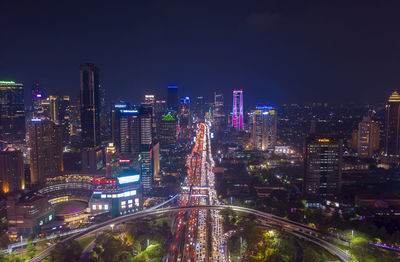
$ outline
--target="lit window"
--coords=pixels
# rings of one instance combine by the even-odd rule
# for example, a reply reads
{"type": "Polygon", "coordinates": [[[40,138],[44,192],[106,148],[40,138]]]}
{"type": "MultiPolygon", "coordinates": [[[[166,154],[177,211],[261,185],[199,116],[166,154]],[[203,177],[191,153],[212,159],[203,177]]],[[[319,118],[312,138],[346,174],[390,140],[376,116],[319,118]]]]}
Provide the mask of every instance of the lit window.
{"type": "Polygon", "coordinates": [[[128,208],[132,208],[133,205],[132,204],[128,204],[128,208]]]}
{"type": "Polygon", "coordinates": [[[138,206],[139,206],[139,198],[136,198],[135,201],[135,205],[138,206]]]}
{"type": "Polygon", "coordinates": [[[105,204],[104,206],[104,210],[108,210],[109,207],[108,204],[105,204]]]}
{"type": "Polygon", "coordinates": [[[133,200],[131,198],[129,201],[128,199],[128,204],[132,204],[133,202],[133,200]]]}
{"type": "Polygon", "coordinates": [[[51,221],[53,217],[52,215],[49,215],[49,220],[51,221]]]}
{"type": "Polygon", "coordinates": [[[39,225],[42,226],[43,224],[43,220],[40,220],[39,225]]]}
{"type": "Polygon", "coordinates": [[[112,198],[112,196],[113,195],[109,194],[108,193],[107,198],[112,198]]]}
{"type": "Polygon", "coordinates": [[[92,205],[92,210],[96,210],[96,205],[92,205]]]}
{"type": "Polygon", "coordinates": [[[117,198],[119,196],[117,194],[113,194],[112,197],[113,198],[117,198]]]}
{"type": "Polygon", "coordinates": [[[102,198],[106,198],[106,194],[102,194],[101,197],[102,198]]]}
{"type": "Polygon", "coordinates": [[[100,205],[98,206],[99,210],[102,210],[102,205],[100,205]]]}

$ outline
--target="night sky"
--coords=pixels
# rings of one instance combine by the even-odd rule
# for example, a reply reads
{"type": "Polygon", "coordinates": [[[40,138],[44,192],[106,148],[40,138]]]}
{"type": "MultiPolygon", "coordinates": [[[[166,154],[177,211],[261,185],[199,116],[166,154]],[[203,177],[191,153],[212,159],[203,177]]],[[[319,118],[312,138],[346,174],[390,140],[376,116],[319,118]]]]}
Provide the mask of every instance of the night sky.
{"type": "Polygon", "coordinates": [[[110,99],[123,99],[138,103],[146,92],[166,97],[166,86],[171,82],[180,86],[179,95],[202,95],[211,99],[213,90],[221,90],[225,95],[225,100],[230,104],[232,98],[231,89],[243,87],[246,107],[256,103],[308,103],[314,101],[325,101],[345,104],[353,101],[365,104],[384,102],[393,90],[400,87],[400,1],[331,1],[286,1],[282,0],[260,1],[218,1],[173,1],[169,0],[155,1],[93,1],[89,0],[71,1],[33,1],[0,0],[0,79],[22,81],[29,93],[32,80],[38,80],[47,93],[61,92],[77,97],[79,93],[79,64],[90,61],[99,66],[101,71],[100,77],[110,99]]]}

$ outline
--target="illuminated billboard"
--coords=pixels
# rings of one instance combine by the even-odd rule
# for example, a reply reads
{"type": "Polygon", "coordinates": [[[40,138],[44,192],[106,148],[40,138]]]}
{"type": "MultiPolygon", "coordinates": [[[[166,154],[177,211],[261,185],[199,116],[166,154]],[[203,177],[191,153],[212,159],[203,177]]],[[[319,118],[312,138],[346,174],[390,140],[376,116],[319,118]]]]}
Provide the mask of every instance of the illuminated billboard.
{"type": "Polygon", "coordinates": [[[140,181],[140,174],[136,174],[132,175],[127,175],[121,176],[117,178],[118,182],[118,184],[122,185],[125,184],[131,183],[135,183],[140,181]]]}

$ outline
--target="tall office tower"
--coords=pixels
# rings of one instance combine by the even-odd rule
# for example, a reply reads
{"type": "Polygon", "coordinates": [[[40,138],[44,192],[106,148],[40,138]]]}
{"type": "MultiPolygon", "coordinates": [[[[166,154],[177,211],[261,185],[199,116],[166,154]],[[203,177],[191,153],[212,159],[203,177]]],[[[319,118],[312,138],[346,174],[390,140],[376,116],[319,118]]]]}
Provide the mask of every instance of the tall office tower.
{"type": "Polygon", "coordinates": [[[400,155],[400,97],[399,93],[395,90],[389,98],[388,103],[386,106],[386,131],[385,150],[385,154],[389,162],[398,162],[400,155]]]}
{"type": "Polygon", "coordinates": [[[167,104],[168,110],[175,110],[175,112],[178,108],[178,86],[176,85],[170,85],[168,86],[167,97],[167,104]]]}
{"type": "Polygon", "coordinates": [[[152,123],[153,133],[153,137],[155,138],[157,133],[157,129],[156,112],[155,103],[156,103],[154,95],[145,95],[145,98],[143,102],[142,103],[143,105],[150,106],[152,109],[152,115],[153,119],[152,123]]]}
{"type": "Polygon", "coordinates": [[[152,128],[152,107],[143,105],[139,108],[140,130],[140,138],[141,170],[143,187],[144,193],[149,193],[152,187],[153,179],[153,160],[152,149],[153,145],[152,128]]]}
{"type": "Polygon", "coordinates": [[[233,92],[233,103],[232,122],[232,126],[237,130],[242,130],[244,129],[243,120],[243,91],[242,89],[238,90],[235,89],[233,92]]]}
{"type": "Polygon", "coordinates": [[[155,114],[156,116],[164,113],[167,111],[167,104],[165,100],[157,100],[156,102],[155,100],[155,105],[154,110],[155,108],[155,114]]]}
{"type": "Polygon", "coordinates": [[[32,86],[32,102],[32,116],[35,117],[36,117],[41,110],[41,103],[44,98],[45,100],[45,95],[43,91],[40,89],[38,81],[33,81],[32,86]]]}
{"type": "Polygon", "coordinates": [[[82,146],[86,148],[95,147],[101,145],[100,120],[101,113],[100,110],[100,102],[99,79],[99,68],[92,64],[88,63],[80,66],[80,84],[81,122],[81,126],[82,146]]]}
{"type": "Polygon", "coordinates": [[[99,95],[100,103],[99,101],[100,108],[99,113],[100,111],[100,137],[101,141],[110,141],[111,137],[111,121],[110,116],[109,109],[106,98],[106,91],[103,85],[99,85],[99,95]]]}
{"type": "Polygon", "coordinates": [[[205,108],[204,98],[203,96],[199,96],[195,98],[194,105],[194,111],[200,119],[203,119],[204,117],[205,111],[204,107],[205,108]]]}
{"type": "Polygon", "coordinates": [[[251,117],[252,137],[254,145],[257,149],[263,150],[274,149],[276,145],[277,137],[277,116],[275,108],[271,106],[267,105],[257,105],[255,110],[253,110],[251,117]]]}
{"type": "Polygon", "coordinates": [[[379,150],[379,137],[380,131],[379,124],[372,120],[370,116],[365,116],[358,126],[358,141],[357,146],[358,156],[362,158],[372,158],[374,151],[379,150]]]}
{"type": "Polygon", "coordinates": [[[0,81],[0,140],[6,141],[10,143],[20,143],[24,141],[25,137],[25,118],[24,95],[24,89],[22,83],[17,83],[13,81],[0,81]]]}
{"type": "Polygon", "coordinates": [[[24,164],[23,161],[23,152],[12,147],[8,147],[1,151],[0,152],[0,177],[2,185],[1,186],[3,193],[7,193],[17,191],[25,188],[24,164]]]}
{"type": "Polygon", "coordinates": [[[304,175],[304,193],[309,196],[318,196],[323,198],[336,196],[340,192],[341,182],[341,171],[343,148],[342,150],[343,140],[334,136],[310,135],[306,139],[306,147],[304,159],[304,166],[305,170],[304,175]]]}
{"type": "Polygon", "coordinates": [[[63,145],[68,145],[70,142],[70,107],[69,109],[70,103],[70,97],[66,95],[50,95],[47,99],[42,102],[43,107],[44,111],[44,115],[56,123],[56,124],[61,125],[63,133],[63,145]]]}
{"type": "Polygon", "coordinates": [[[181,128],[181,130],[179,130],[183,133],[186,133],[191,124],[191,104],[190,97],[181,97],[179,101],[179,125],[181,128]]]}
{"type": "Polygon", "coordinates": [[[160,147],[161,151],[167,151],[171,150],[176,147],[177,137],[178,120],[177,117],[174,113],[170,112],[169,111],[162,119],[160,124],[159,135],[160,147]]]}
{"type": "Polygon", "coordinates": [[[141,144],[140,139],[140,126],[139,111],[135,108],[123,103],[115,104],[112,110],[112,140],[115,147],[118,153],[139,153],[141,144]]]}
{"type": "Polygon", "coordinates": [[[30,119],[28,127],[28,137],[29,135],[28,143],[30,151],[31,184],[39,184],[44,182],[46,177],[63,170],[63,160],[62,155],[63,151],[62,140],[62,127],[50,120],[46,119],[30,119]]]}

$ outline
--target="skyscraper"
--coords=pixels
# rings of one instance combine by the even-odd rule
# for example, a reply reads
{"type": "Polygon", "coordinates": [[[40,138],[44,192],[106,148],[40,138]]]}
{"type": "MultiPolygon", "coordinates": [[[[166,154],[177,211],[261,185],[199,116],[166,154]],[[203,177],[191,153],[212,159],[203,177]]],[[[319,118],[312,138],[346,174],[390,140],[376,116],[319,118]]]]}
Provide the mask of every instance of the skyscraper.
{"type": "Polygon", "coordinates": [[[385,154],[388,159],[391,159],[397,162],[399,158],[400,154],[400,94],[396,91],[391,94],[391,95],[386,106],[386,131],[385,150],[385,154]]]}
{"type": "Polygon", "coordinates": [[[244,129],[243,120],[243,91],[242,89],[238,90],[235,89],[233,92],[233,103],[232,122],[232,126],[237,130],[242,130],[244,129]]]}
{"type": "Polygon", "coordinates": [[[177,128],[178,122],[177,118],[175,114],[171,112],[168,112],[162,119],[160,125],[159,131],[160,149],[163,151],[168,151],[172,149],[176,146],[177,138],[177,128]]]}
{"type": "Polygon", "coordinates": [[[178,86],[176,85],[170,85],[168,86],[167,101],[167,106],[169,110],[177,110],[178,106],[178,86]]]}
{"type": "Polygon", "coordinates": [[[43,91],[40,89],[38,81],[33,81],[32,86],[32,116],[35,117],[38,115],[39,111],[41,111],[41,102],[44,98],[45,100],[45,95],[43,91]]]}
{"type": "Polygon", "coordinates": [[[372,120],[370,116],[365,116],[358,126],[357,147],[358,156],[362,158],[369,158],[373,156],[374,151],[379,150],[379,135],[380,131],[379,124],[372,120]]]}
{"type": "Polygon", "coordinates": [[[82,143],[83,147],[95,147],[101,145],[100,120],[101,115],[100,111],[99,68],[91,63],[87,63],[80,66],[80,93],[81,113],[82,143]]]}
{"type": "Polygon", "coordinates": [[[277,139],[277,116],[275,108],[271,106],[265,105],[257,105],[255,110],[252,111],[251,117],[252,137],[254,146],[258,149],[263,150],[274,149],[277,139]]]}
{"type": "Polygon", "coordinates": [[[63,160],[62,155],[63,151],[62,140],[62,130],[61,126],[56,124],[52,121],[47,119],[31,119],[28,126],[29,138],[28,143],[30,151],[30,158],[31,180],[31,184],[39,184],[44,182],[45,178],[57,172],[63,171],[63,160]]]}
{"type": "Polygon", "coordinates": [[[4,140],[11,143],[20,143],[24,141],[25,137],[25,117],[24,94],[24,88],[22,83],[17,83],[13,81],[0,81],[0,140],[4,140]]]}
{"type": "Polygon", "coordinates": [[[63,145],[66,145],[70,143],[70,107],[69,109],[70,101],[70,97],[66,95],[50,95],[47,99],[42,101],[43,108],[44,112],[44,115],[50,119],[57,124],[62,125],[63,137],[63,145]]]}
{"type": "Polygon", "coordinates": [[[153,160],[152,149],[153,145],[152,128],[152,110],[151,106],[142,105],[139,109],[140,127],[140,138],[141,170],[143,187],[144,193],[149,193],[152,187],[153,179],[153,160]]]}
{"type": "Polygon", "coordinates": [[[123,103],[119,103],[114,105],[112,112],[112,139],[118,153],[139,153],[141,144],[140,139],[140,125],[139,112],[137,109],[123,103]]]}
{"type": "Polygon", "coordinates": [[[334,136],[314,135],[309,135],[306,139],[306,147],[304,161],[304,166],[305,170],[304,175],[304,193],[309,196],[318,196],[323,198],[336,196],[340,192],[341,180],[342,151],[343,140],[334,136]]]}
{"type": "Polygon", "coordinates": [[[3,193],[7,193],[17,191],[15,190],[20,190],[25,188],[25,181],[24,170],[23,155],[22,151],[11,147],[7,147],[2,151],[0,151],[0,177],[2,185],[1,186],[3,193]]]}

